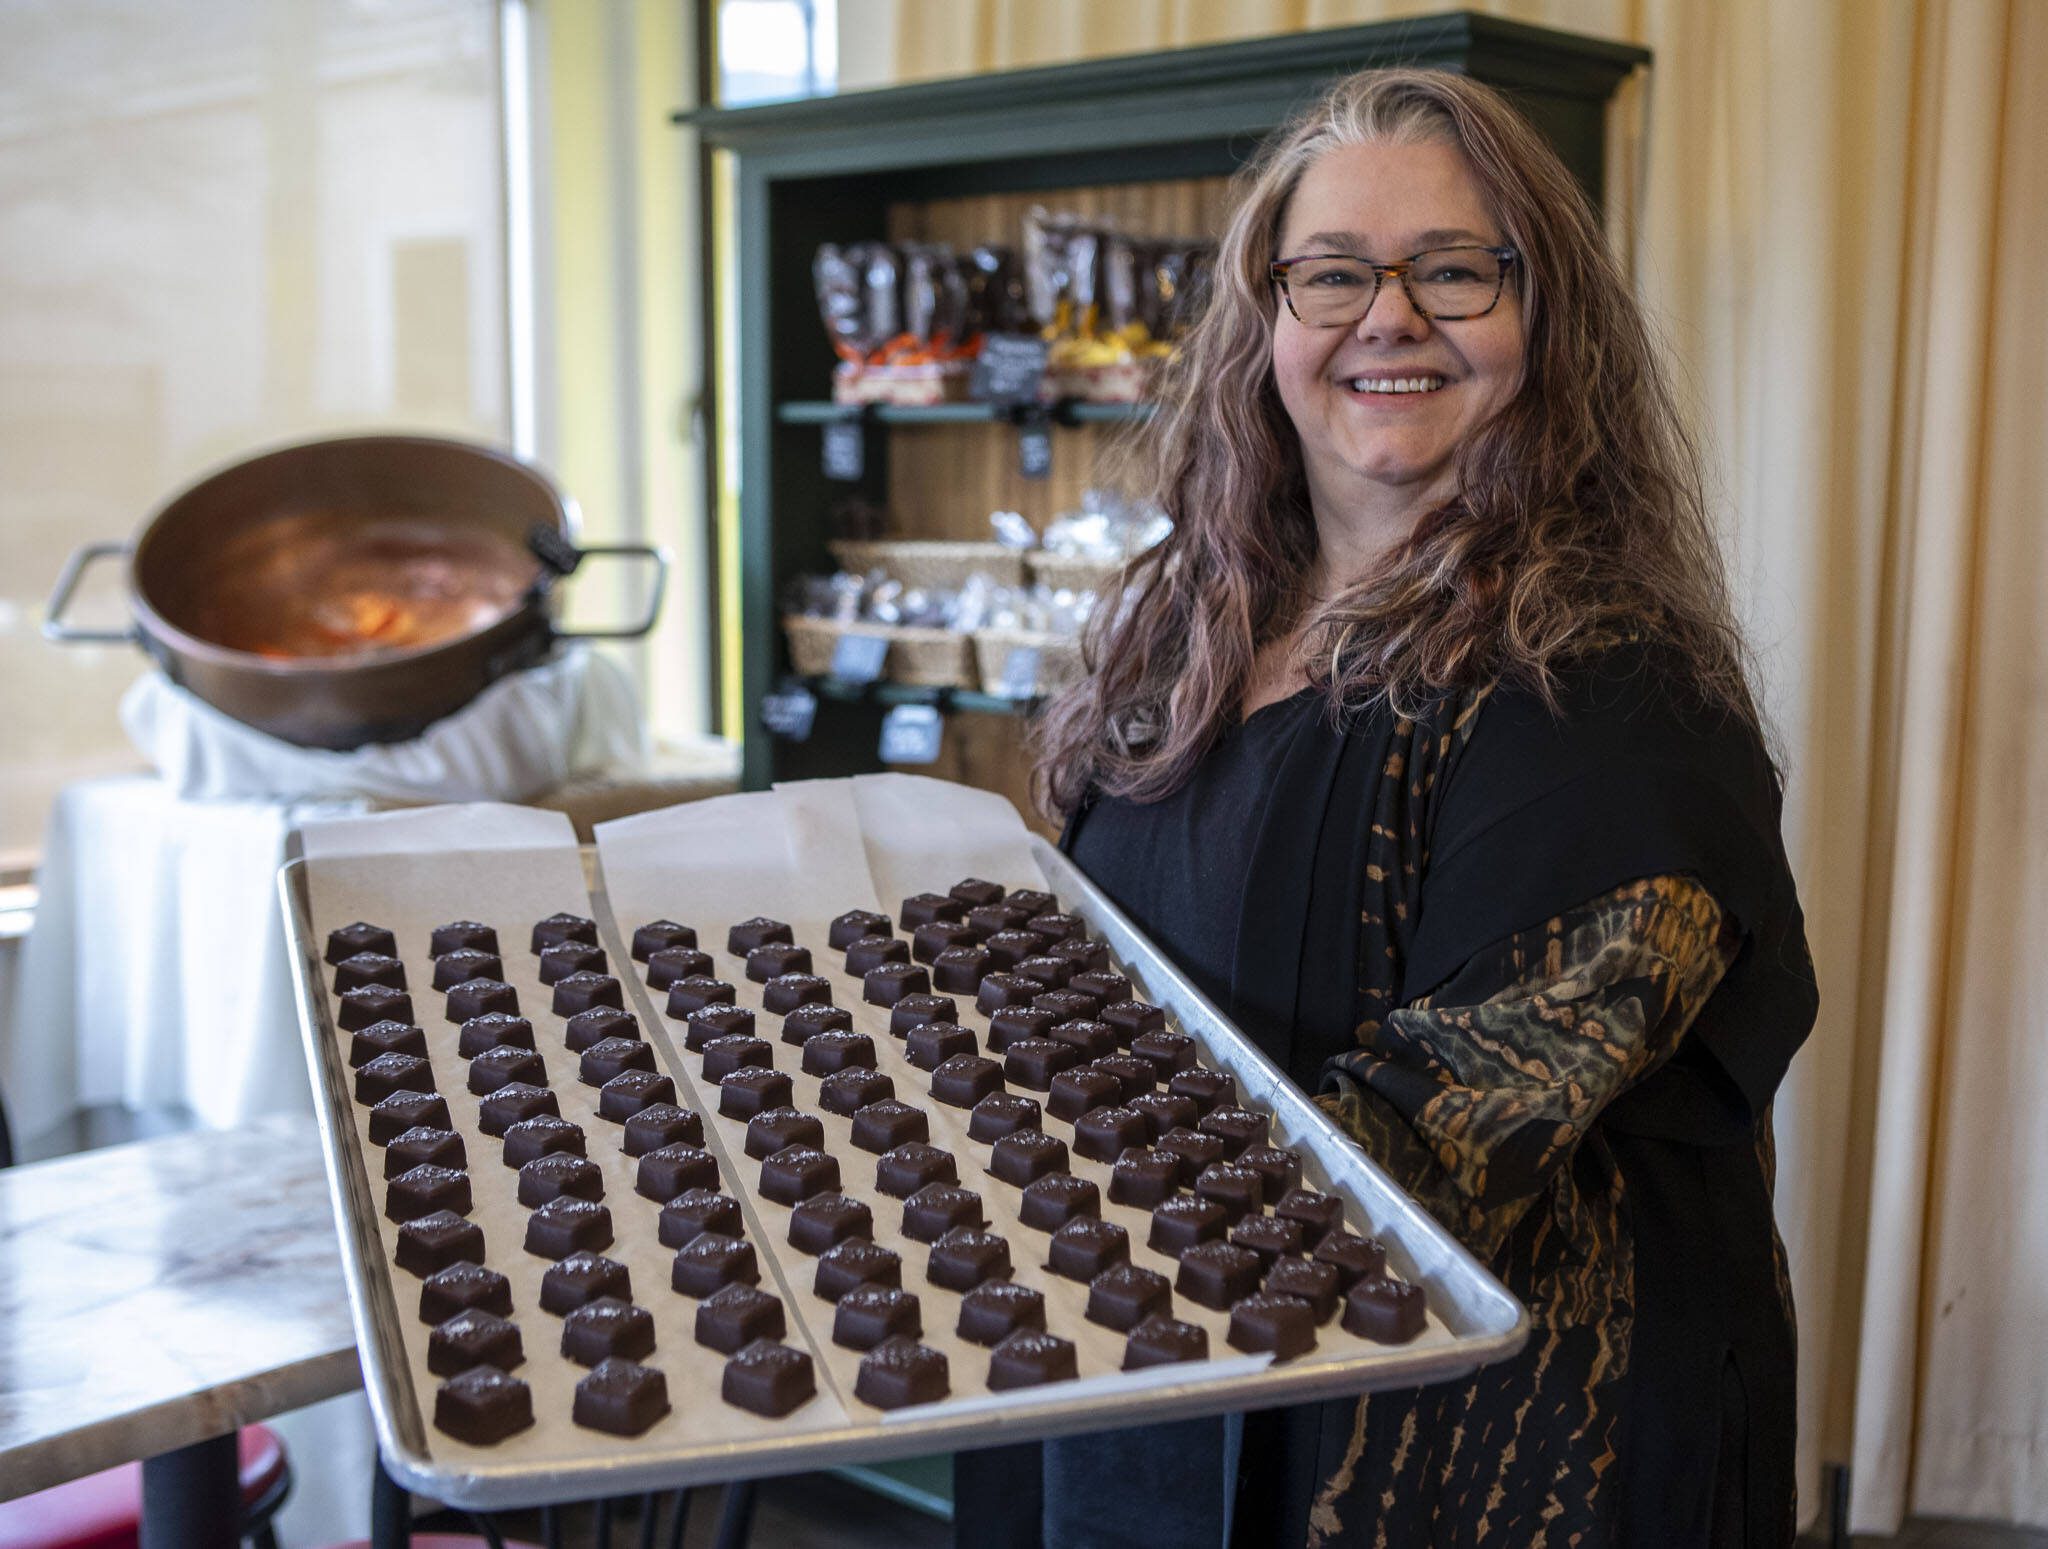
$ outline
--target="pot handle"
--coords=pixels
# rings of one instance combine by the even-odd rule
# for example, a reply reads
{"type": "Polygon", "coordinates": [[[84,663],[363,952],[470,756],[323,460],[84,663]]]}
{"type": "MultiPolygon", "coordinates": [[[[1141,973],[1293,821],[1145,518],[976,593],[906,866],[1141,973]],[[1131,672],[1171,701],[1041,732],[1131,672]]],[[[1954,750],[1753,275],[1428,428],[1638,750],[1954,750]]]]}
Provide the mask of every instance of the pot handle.
{"type": "Polygon", "coordinates": [[[645,637],[656,623],[664,596],[672,557],[664,547],[646,545],[594,545],[581,547],[578,553],[578,563],[596,556],[650,562],[656,567],[644,616],[636,623],[618,627],[575,629],[558,628],[553,632],[560,638],[575,639],[630,640],[645,637]]]}
{"type": "Polygon", "coordinates": [[[132,545],[124,540],[84,544],[71,554],[59,576],[48,603],[42,629],[44,638],[61,643],[132,643],[140,637],[133,627],[124,629],[86,628],[64,623],[63,616],[85,571],[98,560],[115,556],[126,557],[132,553],[132,545]]]}

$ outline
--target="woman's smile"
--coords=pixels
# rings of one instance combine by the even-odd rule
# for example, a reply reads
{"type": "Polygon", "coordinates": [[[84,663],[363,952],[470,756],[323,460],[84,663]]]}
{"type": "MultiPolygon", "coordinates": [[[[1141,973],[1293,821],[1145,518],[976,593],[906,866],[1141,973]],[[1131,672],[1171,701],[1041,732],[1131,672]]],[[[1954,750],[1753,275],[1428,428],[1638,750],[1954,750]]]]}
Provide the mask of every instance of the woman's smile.
{"type": "Polygon", "coordinates": [[[1340,376],[1336,379],[1354,396],[1375,401],[1374,406],[1401,404],[1405,407],[1409,400],[1419,405],[1421,398],[1440,392],[1449,384],[1446,377],[1438,373],[1421,371],[1402,373],[1362,373],[1355,376],[1340,376]]]}

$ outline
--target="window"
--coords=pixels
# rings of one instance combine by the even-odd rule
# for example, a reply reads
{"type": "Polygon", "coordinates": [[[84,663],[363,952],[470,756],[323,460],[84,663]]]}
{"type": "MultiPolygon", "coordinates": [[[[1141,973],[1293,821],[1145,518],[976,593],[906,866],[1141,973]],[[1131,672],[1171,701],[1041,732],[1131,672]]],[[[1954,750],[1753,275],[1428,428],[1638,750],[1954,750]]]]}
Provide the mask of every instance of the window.
{"type": "Polygon", "coordinates": [[[838,87],[838,0],[721,0],[717,18],[719,103],[725,106],[834,93],[838,87]]]}

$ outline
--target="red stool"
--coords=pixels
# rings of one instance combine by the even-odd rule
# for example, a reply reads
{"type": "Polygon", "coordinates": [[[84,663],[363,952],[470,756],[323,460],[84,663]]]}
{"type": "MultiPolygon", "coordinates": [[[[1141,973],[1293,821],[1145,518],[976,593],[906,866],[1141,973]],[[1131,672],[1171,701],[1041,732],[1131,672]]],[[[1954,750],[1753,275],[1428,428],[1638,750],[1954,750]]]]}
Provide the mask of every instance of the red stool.
{"type": "MultiPolygon", "coordinates": [[[[0,1505],[0,1549],[135,1549],[139,1542],[142,1493],[141,1462],[131,1462],[0,1505]]],[[[265,1426],[245,1426],[238,1434],[239,1477],[245,1537],[263,1549],[275,1546],[269,1523],[289,1493],[292,1481],[288,1457],[279,1436],[265,1426]]]]}

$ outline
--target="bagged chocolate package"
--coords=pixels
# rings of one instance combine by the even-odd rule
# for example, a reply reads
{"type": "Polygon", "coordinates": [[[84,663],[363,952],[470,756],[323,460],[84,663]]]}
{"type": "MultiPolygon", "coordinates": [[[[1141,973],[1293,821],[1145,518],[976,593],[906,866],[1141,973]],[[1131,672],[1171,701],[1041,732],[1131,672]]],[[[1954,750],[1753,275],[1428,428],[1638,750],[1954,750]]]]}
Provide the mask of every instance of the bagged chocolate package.
{"type": "Polygon", "coordinates": [[[984,245],[974,248],[965,263],[968,292],[968,328],[970,333],[1016,333],[1028,327],[1029,311],[1025,300],[1024,285],[1016,251],[1006,246],[984,245]]]}
{"type": "Polygon", "coordinates": [[[1070,299],[1069,328],[1074,335],[1086,338],[1098,333],[1101,321],[1099,304],[1106,233],[1099,227],[1077,223],[1068,238],[1067,253],[1068,295],[1070,299]]]}
{"type": "Polygon", "coordinates": [[[831,243],[820,245],[813,263],[814,288],[821,318],[834,349],[843,359],[862,360],[874,342],[867,338],[858,245],[847,249],[831,243]]]}
{"type": "Polygon", "coordinates": [[[885,346],[904,332],[904,312],[902,292],[902,264],[894,248],[886,242],[871,242],[859,245],[862,281],[862,306],[871,350],[885,346]]]}
{"type": "MultiPolygon", "coordinates": [[[[1151,333],[1153,323],[1147,312],[1145,292],[1147,280],[1151,278],[1151,245],[1120,235],[1111,235],[1103,245],[1102,272],[1102,321],[1108,331],[1124,333],[1137,323],[1151,333]]],[[[1155,280],[1151,287],[1156,296],[1155,280]]]]}
{"type": "Polygon", "coordinates": [[[904,244],[902,249],[907,332],[930,353],[944,355],[955,353],[968,332],[968,282],[957,257],[946,244],[904,244]]]}
{"type": "Polygon", "coordinates": [[[1157,297],[1157,323],[1152,327],[1155,337],[1175,339],[1195,321],[1206,301],[1207,289],[1217,254],[1214,243],[1192,242],[1164,247],[1157,254],[1154,265],[1154,280],[1157,297]]]}
{"type": "Polygon", "coordinates": [[[919,346],[928,347],[932,341],[938,307],[938,283],[935,271],[936,256],[933,249],[905,243],[901,251],[901,294],[904,312],[904,330],[919,346]]]}
{"type": "Polygon", "coordinates": [[[1024,217],[1022,266],[1027,313],[1031,325],[1043,333],[1066,332],[1071,284],[1069,246],[1074,226],[1073,217],[1053,214],[1036,205],[1024,217]]]}
{"type": "Polygon", "coordinates": [[[1024,283],[1031,323],[1050,337],[1087,337],[1099,327],[1098,303],[1102,289],[1103,248],[1112,231],[1103,221],[1070,213],[1053,213],[1035,205],[1024,219],[1024,283]]]}

